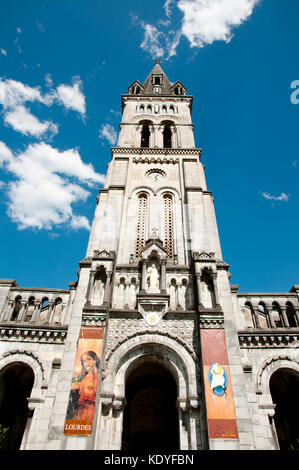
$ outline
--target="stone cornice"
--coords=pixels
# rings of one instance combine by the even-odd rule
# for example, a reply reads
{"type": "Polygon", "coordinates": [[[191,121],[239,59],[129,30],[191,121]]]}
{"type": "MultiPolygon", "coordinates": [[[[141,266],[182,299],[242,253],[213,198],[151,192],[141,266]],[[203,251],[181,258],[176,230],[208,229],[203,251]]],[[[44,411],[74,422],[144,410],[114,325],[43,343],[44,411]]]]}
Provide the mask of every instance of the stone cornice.
{"type": "Polygon", "coordinates": [[[22,287],[16,286],[18,287],[13,287],[12,286],[11,291],[19,291],[26,292],[24,291],[37,292],[41,292],[52,293],[50,292],[57,293],[69,293],[69,289],[59,289],[45,288],[27,287],[22,287]]]}
{"type": "Polygon", "coordinates": [[[299,348],[299,328],[290,328],[288,329],[270,329],[250,330],[238,331],[239,344],[242,349],[265,348],[279,348],[294,347],[296,342],[299,348]]]}
{"type": "Polygon", "coordinates": [[[82,325],[87,326],[105,326],[106,324],[106,313],[100,312],[93,312],[89,310],[87,314],[86,312],[87,312],[85,309],[82,318],[82,325]]]}
{"type": "Polygon", "coordinates": [[[112,147],[111,150],[112,158],[114,155],[123,154],[140,155],[144,156],[148,155],[155,156],[159,156],[163,155],[165,157],[173,155],[194,155],[200,157],[201,153],[201,148],[153,148],[131,147],[112,147]]]}
{"type": "Polygon", "coordinates": [[[11,341],[40,343],[53,344],[64,344],[66,338],[68,327],[65,325],[31,325],[28,323],[14,323],[4,322],[0,324],[0,339],[3,341],[11,341]]]}

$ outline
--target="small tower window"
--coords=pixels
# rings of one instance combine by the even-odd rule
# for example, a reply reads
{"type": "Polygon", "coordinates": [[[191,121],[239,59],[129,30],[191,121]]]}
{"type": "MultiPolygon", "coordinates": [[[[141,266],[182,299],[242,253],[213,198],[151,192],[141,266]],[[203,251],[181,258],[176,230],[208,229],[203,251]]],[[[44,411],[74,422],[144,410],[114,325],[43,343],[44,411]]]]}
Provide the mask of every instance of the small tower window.
{"type": "Polygon", "coordinates": [[[142,128],[141,135],[141,147],[149,147],[149,141],[150,135],[149,126],[148,124],[144,124],[142,128]]]}
{"type": "Polygon", "coordinates": [[[152,80],[153,85],[162,85],[162,75],[153,75],[152,80]]]}

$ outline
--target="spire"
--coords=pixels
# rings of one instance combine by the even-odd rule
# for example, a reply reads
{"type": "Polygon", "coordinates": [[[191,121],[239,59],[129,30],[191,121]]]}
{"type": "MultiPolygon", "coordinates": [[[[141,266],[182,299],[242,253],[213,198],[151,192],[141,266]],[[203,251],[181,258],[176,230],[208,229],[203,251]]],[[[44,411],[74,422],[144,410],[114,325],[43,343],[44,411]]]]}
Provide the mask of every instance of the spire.
{"type": "Polygon", "coordinates": [[[159,89],[158,93],[163,94],[172,94],[171,89],[172,85],[160,65],[160,59],[154,59],[155,65],[143,84],[144,94],[156,94],[158,89],[159,89]],[[156,92],[155,90],[156,87],[156,92]]]}
{"type": "Polygon", "coordinates": [[[152,70],[142,85],[137,79],[132,84],[128,89],[129,94],[156,95],[158,94],[163,95],[186,95],[186,88],[178,80],[173,84],[169,81],[160,64],[160,59],[154,59],[155,64],[152,70]]]}

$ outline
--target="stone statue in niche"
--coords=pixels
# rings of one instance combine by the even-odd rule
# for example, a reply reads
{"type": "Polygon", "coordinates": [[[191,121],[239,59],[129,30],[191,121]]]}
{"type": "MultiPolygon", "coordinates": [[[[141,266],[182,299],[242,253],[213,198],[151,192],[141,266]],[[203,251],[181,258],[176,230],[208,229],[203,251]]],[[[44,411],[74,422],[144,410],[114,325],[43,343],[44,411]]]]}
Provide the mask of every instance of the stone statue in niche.
{"type": "Polygon", "coordinates": [[[147,284],[148,288],[153,289],[159,289],[159,282],[160,278],[159,273],[155,264],[153,263],[148,267],[147,272],[147,284]]]}

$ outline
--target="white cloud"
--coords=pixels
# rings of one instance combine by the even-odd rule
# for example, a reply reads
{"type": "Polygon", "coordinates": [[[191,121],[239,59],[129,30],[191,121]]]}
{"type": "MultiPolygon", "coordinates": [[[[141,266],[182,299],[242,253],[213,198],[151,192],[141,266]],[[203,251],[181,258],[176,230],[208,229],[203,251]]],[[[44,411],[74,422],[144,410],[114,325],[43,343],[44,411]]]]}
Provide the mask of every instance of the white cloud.
{"type": "Polygon", "coordinates": [[[1,54],[7,56],[7,51],[5,49],[1,48],[0,50],[1,54]]]}
{"type": "Polygon", "coordinates": [[[16,31],[17,29],[17,33],[20,33],[18,34],[22,33],[22,29],[19,27],[17,27],[16,31]]]}
{"type": "Polygon", "coordinates": [[[47,105],[51,104],[51,100],[50,100],[48,95],[43,96],[39,88],[40,87],[31,87],[20,82],[10,79],[6,80],[0,79],[0,104],[2,104],[5,109],[10,108],[14,108],[15,106],[22,105],[27,101],[33,102],[36,101],[43,103],[47,105]]]}
{"type": "Polygon", "coordinates": [[[272,195],[267,192],[265,192],[261,194],[265,199],[269,200],[282,201],[288,202],[289,197],[290,196],[282,192],[280,196],[276,196],[272,195]]]}
{"type": "Polygon", "coordinates": [[[106,125],[102,125],[100,130],[99,133],[99,138],[108,140],[111,145],[113,145],[116,143],[117,139],[117,133],[113,126],[109,124],[104,124],[106,125]]]}
{"type": "Polygon", "coordinates": [[[45,80],[46,84],[48,87],[52,87],[53,86],[53,82],[52,78],[50,74],[46,74],[45,76],[45,80]]]}
{"type": "Polygon", "coordinates": [[[261,0],[178,0],[177,3],[172,0],[165,0],[163,7],[166,15],[166,20],[159,19],[158,23],[160,31],[154,25],[146,24],[134,17],[135,24],[141,25],[144,30],[144,37],[141,48],[150,53],[153,58],[165,55],[169,58],[176,54],[176,49],[183,35],[187,38],[191,47],[201,48],[216,41],[224,41],[228,43],[233,38],[233,29],[239,26],[247,20],[253,12],[254,8],[261,0]],[[174,6],[183,14],[181,24],[179,28],[175,27],[171,28],[171,18],[174,6]],[[161,30],[164,26],[165,30],[161,30]]]}
{"type": "Polygon", "coordinates": [[[156,27],[152,25],[144,23],[142,20],[141,23],[140,23],[144,30],[144,37],[140,47],[145,51],[150,53],[152,57],[158,58],[163,56],[164,55],[164,51],[159,42],[159,36],[164,36],[164,34],[158,31],[156,27]]]}
{"type": "Polygon", "coordinates": [[[13,129],[26,135],[30,135],[38,138],[47,136],[51,137],[58,132],[58,126],[49,120],[41,121],[35,116],[30,111],[24,104],[28,102],[38,102],[50,107],[54,102],[67,108],[79,112],[83,118],[86,112],[85,97],[81,90],[82,82],[78,77],[74,77],[72,85],[60,84],[57,89],[51,88],[53,84],[51,76],[48,73],[45,77],[46,84],[49,89],[46,93],[42,93],[39,87],[32,87],[11,79],[4,79],[0,78],[0,103],[3,107],[4,122],[12,126],[13,129]]]}
{"type": "Polygon", "coordinates": [[[183,13],[182,34],[186,36],[190,43],[191,47],[203,47],[207,44],[211,44],[215,41],[219,40],[229,42],[233,36],[232,32],[232,28],[238,26],[248,19],[252,13],[255,6],[260,0],[179,0],[177,6],[183,13]]]}
{"type": "Polygon", "coordinates": [[[4,143],[0,141],[0,168],[4,163],[8,163],[13,157],[12,153],[8,147],[4,143]]]}
{"type": "Polygon", "coordinates": [[[84,117],[86,110],[85,97],[81,90],[82,86],[82,81],[77,77],[73,77],[73,86],[62,84],[57,87],[56,94],[56,98],[60,104],[62,104],[67,108],[77,111],[84,117]]]}
{"type": "Polygon", "coordinates": [[[40,138],[46,135],[53,137],[58,131],[58,126],[50,121],[46,121],[40,122],[35,116],[31,114],[29,110],[23,106],[16,106],[13,110],[7,111],[4,115],[4,122],[9,125],[13,127],[13,129],[26,135],[29,135],[40,138]]]}
{"type": "Polygon", "coordinates": [[[62,152],[43,142],[29,145],[24,152],[14,155],[3,142],[0,142],[0,162],[12,175],[14,179],[10,181],[7,187],[8,205],[8,216],[17,224],[19,229],[33,228],[51,230],[54,226],[69,225],[72,229],[84,228],[89,229],[89,223],[86,217],[74,213],[72,205],[79,201],[84,201],[89,197],[90,193],[83,185],[93,186],[104,183],[105,175],[97,174],[91,164],[85,164],[76,149],[72,149],[62,152]]]}

